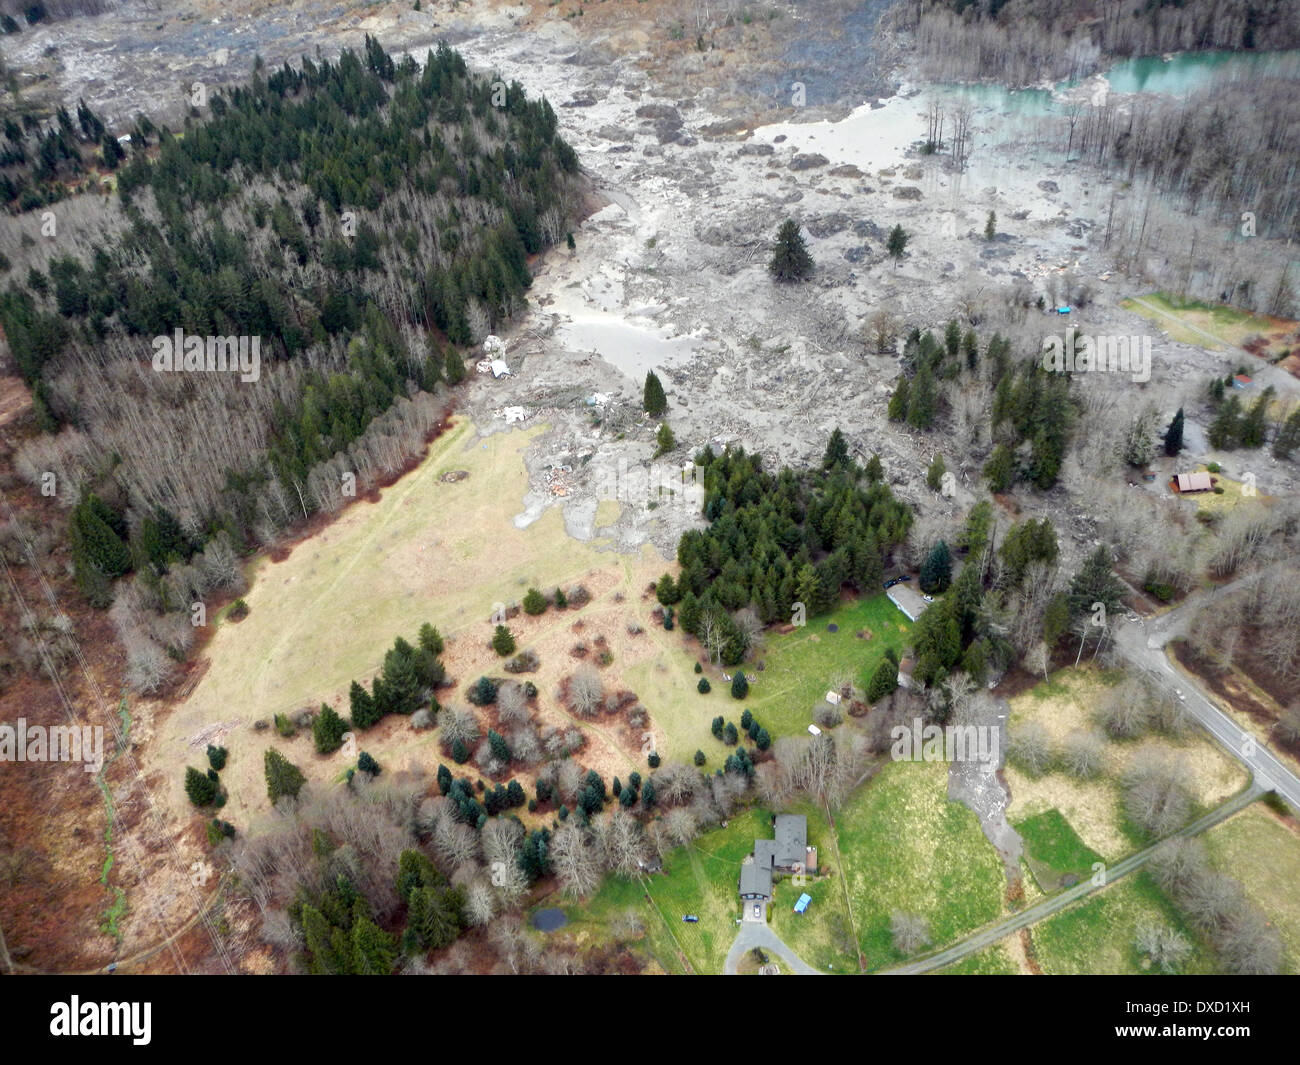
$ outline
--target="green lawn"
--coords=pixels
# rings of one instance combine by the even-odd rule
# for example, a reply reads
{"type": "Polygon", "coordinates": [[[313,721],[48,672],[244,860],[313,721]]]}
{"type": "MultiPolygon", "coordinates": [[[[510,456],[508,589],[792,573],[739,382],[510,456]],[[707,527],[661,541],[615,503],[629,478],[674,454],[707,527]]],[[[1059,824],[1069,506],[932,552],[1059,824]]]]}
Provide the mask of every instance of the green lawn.
{"type": "Polygon", "coordinates": [[[1193,944],[1193,951],[1183,969],[1186,974],[1203,974],[1213,972],[1211,955],[1185,924],[1178,912],[1145,872],[1137,872],[1034,926],[1031,931],[1036,955],[1044,973],[1099,975],[1120,974],[1139,975],[1148,972],[1134,942],[1138,924],[1145,920],[1152,920],[1177,929],[1193,944]]]}
{"type": "Polygon", "coordinates": [[[894,909],[915,913],[928,921],[934,949],[953,942],[1002,915],[1005,875],[1000,858],[984,836],[973,811],[947,799],[947,763],[899,762],[887,765],[838,813],[839,846],[845,865],[845,876],[861,948],[869,970],[903,961],[892,945],[889,920],[894,909]]]}
{"type": "Polygon", "coordinates": [[[627,669],[624,675],[629,686],[653,712],[658,752],[666,759],[690,762],[697,748],[706,754],[708,770],[720,767],[732,750],[711,735],[710,722],[719,714],[738,725],[744,709],[749,709],[773,737],[804,732],[812,720],[813,710],[837,678],[848,678],[864,688],[889,647],[901,655],[911,623],[883,594],[846,605],[786,635],[767,633],[764,649],[756,656],[765,666],[760,672],[752,661],[744,669],[751,687],[744,701],[733,699],[718,667],[704,670],[713,690],[703,696],[696,690],[700,676],[693,672],[700,651],[697,642],[681,640],[679,650],[627,669]],[[869,629],[873,637],[860,640],[856,632],[869,629]],[[839,627],[836,633],[827,631],[828,623],[839,627]]]}
{"type": "Polygon", "coordinates": [[[787,634],[769,635],[762,657],[766,668],[761,672],[746,670],[752,684],[746,704],[773,736],[806,731],[814,709],[837,679],[848,678],[864,689],[889,647],[901,655],[911,624],[883,593],[848,604],[828,615],[809,620],[807,625],[787,634]],[[855,634],[864,629],[872,634],[870,639],[861,639],[855,634]],[[839,629],[834,633],[827,629],[832,623],[839,629]]]}
{"type": "Polygon", "coordinates": [[[1003,940],[946,967],[937,971],[937,975],[1019,975],[1019,970],[1011,957],[1003,940]]]}
{"type": "Polygon", "coordinates": [[[1259,803],[1207,831],[1202,838],[1214,867],[1239,881],[1248,899],[1260,908],[1282,937],[1286,955],[1285,972],[1296,973],[1300,968],[1300,859],[1300,835],[1288,828],[1259,803]]]}
{"type": "Polygon", "coordinates": [[[1072,874],[1075,878],[1074,884],[1091,876],[1093,863],[1102,861],[1101,856],[1086,846],[1060,811],[1052,808],[1012,824],[1025,843],[1024,857],[1040,888],[1049,894],[1063,886],[1062,877],[1072,874]]]}

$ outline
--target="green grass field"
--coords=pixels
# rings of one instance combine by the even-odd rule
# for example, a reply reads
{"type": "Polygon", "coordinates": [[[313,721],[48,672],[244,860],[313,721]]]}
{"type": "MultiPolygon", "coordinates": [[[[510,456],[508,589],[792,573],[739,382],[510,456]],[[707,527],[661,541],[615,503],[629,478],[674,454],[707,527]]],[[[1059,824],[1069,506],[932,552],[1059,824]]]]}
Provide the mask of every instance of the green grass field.
{"type": "Polygon", "coordinates": [[[1237,879],[1249,899],[1259,907],[1281,935],[1286,953],[1285,973],[1300,973],[1300,862],[1300,836],[1257,803],[1209,830],[1202,838],[1215,868],[1237,879]]]}
{"type": "Polygon", "coordinates": [[[699,694],[694,666],[700,653],[698,643],[681,643],[682,650],[628,667],[623,673],[628,684],[653,711],[658,752],[667,760],[690,761],[697,749],[704,751],[709,769],[719,767],[732,750],[711,735],[710,722],[718,714],[736,723],[748,708],[773,737],[804,732],[812,719],[813,709],[838,679],[850,679],[863,688],[889,648],[901,655],[911,623],[882,594],[844,606],[788,634],[769,634],[759,656],[766,669],[745,668],[751,687],[744,702],[733,699],[719,669],[710,667],[704,673],[713,688],[707,695],[699,694]],[[859,639],[856,632],[869,629],[872,639],[859,639]],[[839,632],[827,632],[827,624],[837,624],[839,632]]]}
{"type": "Polygon", "coordinates": [[[1040,888],[1049,893],[1063,886],[1062,877],[1073,875],[1076,883],[1091,874],[1093,863],[1101,861],[1101,857],[1085,845],[1060,811],[1053,808],[1028,817],[1012,824],[1025,843],[1024,858],[1040,888]]]}
{"type": "Polygon", "coordinates": [[[937,971],[937,975],[1019,975],[1019,969],[1009,953],[1005,939],[946,967],[937,971]]]}
{"type": "Polygon", "coordinates": [[[1193,951],[1182,971],[1189,974],[1212,973],[1212,959],[1205,947],[1187,927],[1178,912],[1145,872],[1138,872],[1034,926],[1031,931],[1036,955],[1044,973],[1097,975],[1110,974],[1140,975],[1149,971],[1135,946],[1136,929],[1143,920],[1152,920],[1174,928],[1194,943],[1193,951]]]}
{"type": "Polygon", "coordinates": [[[871,970],[902,961],[891,942],[890,917],[895,909],[916,914],[928,920],[933,948],[950,943],[1002,915],[1005,877],[1001,861],[984,836],[974,812],[947,799],[947,763],[902,762],[887,764],[838,814],[839,849],[845,863],[845,877],[861,949],[871,970]]]}

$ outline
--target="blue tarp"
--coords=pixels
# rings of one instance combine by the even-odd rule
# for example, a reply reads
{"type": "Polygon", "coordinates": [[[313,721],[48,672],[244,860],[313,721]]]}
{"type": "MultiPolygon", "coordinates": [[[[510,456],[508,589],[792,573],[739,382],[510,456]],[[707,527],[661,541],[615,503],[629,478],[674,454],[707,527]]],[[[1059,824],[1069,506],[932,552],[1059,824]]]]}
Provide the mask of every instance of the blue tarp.
{"type": "Polygon", "coordinates": [[[811,896],[806,893],[802,893],[795,905],[794,912],[801,914],[805,912],[811,900],[811,896]]]}

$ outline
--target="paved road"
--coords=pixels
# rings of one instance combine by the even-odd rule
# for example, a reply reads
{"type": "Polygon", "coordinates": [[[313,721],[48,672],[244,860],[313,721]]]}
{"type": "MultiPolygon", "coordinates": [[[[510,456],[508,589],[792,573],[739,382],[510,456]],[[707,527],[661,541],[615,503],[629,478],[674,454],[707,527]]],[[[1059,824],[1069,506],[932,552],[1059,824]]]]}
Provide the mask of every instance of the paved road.
{"type": "Polygon", "coordinates": [[[724,972],[729,975],[735,975],[740,961],[746,952],[755,947],[760,947],[765,951],[776,955],[786,962],[798,975],[823,975],[816,968],[807,964],[773,932],[766,923],[745,921],[741,925],[736,938],[726,958],[724,972]]]}
{"type": "Polygon", "coordinates": [[[1219,588],[1193,593],[1178,607],[1150,621],[1133,622],[1121,621],[1115,627],[1115,645],[1123,655],[1167,688],[1181,690],[1187,713],[1199,723],[1231,754],[1251,771],[1257,784],[1265,791],[1275,790],[1300,814],[1300,778],[1260,742],[1246,733],[1208,697],[1198,680],[1179,671],[1170,660],[1164,648],[1171,639],[1181,634],[1192,611],[1206,600],[1254,580],[1268,580],[1269,570],[1239,579],[1219,588]]]}
{"type": "MultiPolygon", "coordinates": [[[[1105,885],[1096,885],[1089,879],[1056,895],[1050,897],[1000,922],[974,934],[962,942],[923,959],[883,971],[887,975],[923,974],[949,965],[1004,938],[1010,934],[1050,916],[1092,893],[1100,890],[1139,868],[1149,860],[1159,845],[1155,844],[1106,868],[1105,885]]],[[[1256,783],[1215,810],[1177,832],[1173,836],[1193,836],[1202,832],[1256,801],[1264,792],[1256,783]]]]}

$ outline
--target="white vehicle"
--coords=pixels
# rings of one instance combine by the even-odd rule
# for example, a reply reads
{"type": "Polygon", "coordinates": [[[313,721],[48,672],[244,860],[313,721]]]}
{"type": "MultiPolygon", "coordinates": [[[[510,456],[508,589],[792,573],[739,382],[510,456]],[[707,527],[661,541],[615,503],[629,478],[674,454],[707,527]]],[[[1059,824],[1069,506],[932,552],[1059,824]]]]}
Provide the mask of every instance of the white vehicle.
{"type": "Polygon", "coordinates": [[[1180,701],[1185,701],[1185,696],[1183,692],[1179,689],[1175,688],[1174,691],[1180,701]]]}
{"type": "Polygon", "coordinates": [[[761,907],[759,903],[755,903],[753,909],[753,916],[758,919],[761,915],[761,907]]]}

